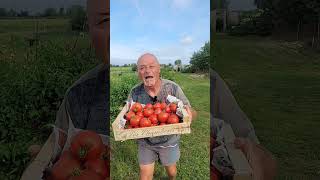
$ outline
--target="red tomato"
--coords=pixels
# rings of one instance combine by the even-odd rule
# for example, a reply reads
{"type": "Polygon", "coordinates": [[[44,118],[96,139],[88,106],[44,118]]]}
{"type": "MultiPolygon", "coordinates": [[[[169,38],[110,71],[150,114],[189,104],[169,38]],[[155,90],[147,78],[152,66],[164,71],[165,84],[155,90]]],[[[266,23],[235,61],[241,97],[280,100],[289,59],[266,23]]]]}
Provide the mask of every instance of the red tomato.
{"type": "Polygon", "coordinates": [[[74,176],[72,176],[67,180],[102,180],[106,179],[104,178],[93,171],[88,169],[85,169],[83,170],[78,173],[74,174],[74,176]]]}
{"type": "Polygon", "coordinates": [[[170,110],[174,113],[175,113],[177,108],[177,104],[173,103],[171,103],[169,104],[170,110]]]}
{"type": "Polygon", "coordinates": [[[154,110],[154,114],[158,114],[157,115],[162,112],[161,108],[157,108],[154,110]]]}
{"type": "Polygon", "coordinates": [[[106,178],[108,174],[109,169],[107,169],[107,166],[104,160],[102,159],[97,159],[93,160],[89,160],[85,162],[84,167],[87,169],[91,170],[96,173],[103,177],[104,178],[106,178]]]}
{"type": "Polygon", "coordinates": [[[140,111],[136,113],[136,115],[142,118],[144,117],[144,113],[140,111]]]}
{"type": "Polygon", "coordinates": [[[158,114],[158,121],[162,123],[166,123],[168,119],[169,115],[169,114],[165,112],[162,112],[158,114]]]}
{"type": "Polygon", "coordinates": [[[149,103],[145,105],[144,108],[147,109],[151,109],[149,108],[153,109],[153,105],[149,103]]]}
{"type": "Polygon", "coordinates": [[[153,105],[154,109],[159,108],[161,109],[161,104],[158,102],[153,105]]]}
{"type": "Polygon", "coordinates": [[[214,180],[220,180],[220,178],[222,175],[221,174],[215,167],[211,166],[210,167],[210,176],[211,178],[209,179],[214,180]]]}
{"type": "Polygon", "coordinates": [[[129,121],[133,115],[134,117],[135,115],[135,113],[131,111],[130,110],[127,114],[126,112],[125,119],[129,121]]]}
{"type": "Polygon", "coordinates": [[[166,125],[166,123],[160,123],[160,125],[166,125]]]}
{"type": "Polygon", "coordinates": [[[100,156],[103,151],[104,146],[100,136],[96,133],[92,131],[86,130],[80,132],[72,138],[70,149],[71,147],[71,151],[78,159],[83,160],[96,159],[100,156]]]}
{"type": "Polygon", "coordinates": [[[50,178],[51,178],[55,180],[61,180],[68,179],[71,175],[77,171],[79,171],[81,167],[81,164],[79,160],[74,157],[70,151],[67,151],[63,152],[59,159],[54,165],[51,171],[50,178]]]}
{"type": "Polygon", "coordinates": [[[179,123],[179,117],[175,114],[171,114],[168,119],[167,122],[168,124],[172,124],[179,123]]]}
{"type": "Polygon", "coordinates": [[[153,115],[149,116],[149,118],[148,118],[151,122],[153,124],[158,124],[158,122],[157,115],[155,114],[151,114],[153,115]]]}
{"type": "Polygon", "coordinates": [[[140,121],[140,127],[150,127],[151,125],[151,121],[150,120],[146,118],[142,118],[140,121]]]}
{"type": "Polygon", "coordinates": [[[141,117],[137,116],[135,116],[131,118],[130,123],[131,126],[134,127],[138,126],[140,122],[141,117]]]}
{"type": "Polygon", "coordinates": [[[143,113],[144,117],[149,117],[150,116],[154,113],[153,109],[149,108],[147,109],[145,109],[143,113]]]}
{"type": "Polygon", "coordinates": [[[165,111],[165,112],[170,113],[171,113],[171,110],[169,106],[166,106],[165,111]]]}
{"type": "Polygon", "coordinates": [[[137,102],[134,104],[133,105],[131,108],[132,111],[136,113],[142,111],[142,105],[138,102],[137,102]]]}
{"type": "Polygon", "coordinates": [[[128,124],[127,129],[132,129],[132,127],[133,126],[129,125],[128,124]]]}
{"type": "Polygon", "coordinates": [[[164,102],[163,101],[160,105],[161,110],[164,110],[166,108],[167,104],[164,102]]]}

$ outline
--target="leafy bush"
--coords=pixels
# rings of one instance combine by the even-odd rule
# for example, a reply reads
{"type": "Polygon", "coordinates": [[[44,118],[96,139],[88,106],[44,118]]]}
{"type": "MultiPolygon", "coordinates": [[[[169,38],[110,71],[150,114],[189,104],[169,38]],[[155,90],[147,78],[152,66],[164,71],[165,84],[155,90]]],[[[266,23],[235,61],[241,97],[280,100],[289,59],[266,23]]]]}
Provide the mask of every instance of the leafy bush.
{"type": "Polygon", "coordinates": [[[71,17],[70,23],[71,25],[71,29],[75,31],[88,31],[88,26],[86,18],[86,13],[85,9],[81,6],[73,6],[68,10],[67,14],[71,17]]]}
{"type": "Polygon", "coordinates": [[[231,27],[228,31],[230,35],[244,36],[245,35],[255,35],[266,36],[271,34],[272,32],[273,27],[272,18],[271,14],[267,11],[262,10],[258,9],[260,10],[251,11],[243,13],[241,18],[240,25],[231,27]]]}

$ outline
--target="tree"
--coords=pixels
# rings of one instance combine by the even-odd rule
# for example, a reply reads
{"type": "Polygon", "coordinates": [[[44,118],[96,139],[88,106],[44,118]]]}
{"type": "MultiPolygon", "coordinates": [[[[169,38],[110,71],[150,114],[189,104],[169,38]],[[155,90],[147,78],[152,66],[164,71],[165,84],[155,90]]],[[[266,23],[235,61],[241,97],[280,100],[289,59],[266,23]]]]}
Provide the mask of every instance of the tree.
{"type": "Polygon", "coordinates": [[[68,9],[67,14],[67,15],[71,17],[70,24],[71,24],[71,28],[72,30],[81,31],[87,31],[88,29],[88,25],[86,19],[86,12],[83,7],[78,5],[75,5],[68,9]]]}
{"type": "Polygon", "coordinates": [[[182,63],[180,59],[176,60],[174,62],[175,65],[181,65],[182,63]]]}
{"type": "Polygon", "coordinates": [[[59,14],[60,16],[64,16],[64,8],[62,6],[59,10],[59,14]]]}
{"type": "Polygon", "coordinates": [[[28,17],[29,16],[29,12],[26,10],[21,10],[20,13],[17,13],[17,16],[22,17],[28,17]]]}
{"type": "Polygon", "coordinates": [[[7,16],[12,17],[13,17],[17,16],[17,12],[12,9],[11,9],[7,12],[7,16]]]}
{"type": "Polygon", "coordinates": [[[210,42],[206,42],[204,46],[198,51],[194,52],[191,58],[190,63],[193,69],[198,72],[207,72],[209,71],[209,67],[210,51],[210,42]]]}
{"type": "Polygon", "coordinates": [[[44,11],[43,16],[48,17],[52,16],[56,16],[57,14],[57,12],[55,8],[46,8],[44,11]]]}
{"type": "Polygon", "coordinates": [[[5,8],[0,8],[0,17],[4,17],[7,16],[7,12],[5,8]]]}

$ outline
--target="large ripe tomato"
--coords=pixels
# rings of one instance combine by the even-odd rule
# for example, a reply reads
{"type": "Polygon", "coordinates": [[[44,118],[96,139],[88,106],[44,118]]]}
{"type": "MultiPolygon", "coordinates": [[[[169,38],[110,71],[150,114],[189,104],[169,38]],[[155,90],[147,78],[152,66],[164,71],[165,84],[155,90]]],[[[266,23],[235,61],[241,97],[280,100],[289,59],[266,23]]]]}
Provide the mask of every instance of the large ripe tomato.
{"type": "Polygon", "coordinates": [[[170,110],[174,113],[175,113],[177,108],[177,104],[175,103],[171,103],[169,104],[170,110]]]}
{"type": "Polygon", "coordinates": [[[52,169],[51,168],[50,178],[54,180],[64,180],[68,179],[71,175],[77,171],[79,171],[81,167],[81,164],[79,160],[74,157],[70,151],[67,151],[63,152],[59,159],[54,165],[52,169]]]}
{"type": "Polygon", "coordinates": [[[102,180],[106,179],[104,178],[98,174],[93,171],[88,169],[85,169],[79,172],[80,173],[75,174],[68,179],[69,180],[102,180]]]}
{"type": "Polygon", "coordinates": [[[140,121],[140,127],[150,127],[151,125],[151,121],[150,120],[146,118],[142,118],[140,121]]]}
{"type": "Polygon", "coordinates": [[[179,123],[179,117],[175,114],[171,114],[168,119],[167,122],[168,124],[172,124],[179,123]]]}
{"type": "Polygon", "coordinates": [[[166,123],[160,123],[160,125],[166,125],[166,123]]]}
{"type": "Polygon", "coordinates": [[[139,126],[140,121],[141,117],[137,116],[133,116],[135,117],[132,117],[130,121],[130,125],[133,127],[139,126]]]}
{"type": "Polygon", "coordinates": [[[154,110],[154,114],[158,114],[157,115],[162,112],[161,108],[157,108],[154,110]]]}
{"type": "Polygon", "coordinates": [[[149,116],[149,118],[148,118],[151,122],[153,124],[158,124],[158,122],[157,115],[155,114],[151,114],[153,115],[149,116]]]}
{"type": "Polygon", "coordinates": [[[142,118],[144,117],[144,113],[140,111],[136,113],[136,115],[142,118]]]}
{"type": "Polygon", "coordinates": [[[94,172],[98,174],[104,178],[106,178],[108,174],[109,169],[107,169],[107,166],[104,160],[99,158],[100,159],[90,160],[86,161],[84,165],[85,168],[93,171],[94,172]]]}
{"type": "Polygon", "coordinates": [[[211,166],[210,167],[210,176],[211,178],[209,179],[214,180],[220,180],[220,179],[222,175],[221,174],[215,167],[211,166]]]}
{"type": "Polygon", "coordinates": [[[149,117],[150,116],[154,113],[153,109],[149,108],[148,109],[144,109],[143,113],[144,117],[149,117]]]}
{"type": "Polygon", "coordinates": [[[135,114],[135,113],[131,111],[130,110],[127,114],[126,112],[125,119],[129,121],[130,121],[131,117],[136,115],[135,114]]]}
{"type": "Polygon", "coordinates": [[[161,104],[158,102],[154,104],[153,107],[154,109],[159,108],[161,109],[161,104]]]}
{"type": "Polygon", "coordinates": [[[74,156],[81,160],[85,161],[91,159],[96,159],[101,156],[101,154],[103,151],[104,146],[101,137],[96,133],[92,131],[86,130],[80,132],[72,138],[70,149],[74,156]]]}
{"type": "Polygon", "coordinates": [[[131,106],[131,111],[135,112],[136,113],[142,111],[142,106],[139,102],[135,102],[137,103],[133,104],[132,108],[131,106]]]}
{"type": "Polygon", "coordinates": [[[164,110],[166,108],[167,104],[164,102],[163,101],[160,105],[161,110],[164,110]]]}
{"type": "Polygon", "coordinates": [[[147,103],[144,107],[146,109],[151,109],[149,108],[153,109],[153,105],[151,103],[147,103]]]}
{"type": "Polygon", "coordinates": [[[165,110],[164,111],[168,113],[171,113],[171,110],[169,106],[166,106],[165,110]]]}
{"type": "Polygon", "coordinates": [[[169,115],[168,113],[164,112],[160,112],[158,115],[158,121],[162,123],[166,123],[168,119],[169,115]]]}

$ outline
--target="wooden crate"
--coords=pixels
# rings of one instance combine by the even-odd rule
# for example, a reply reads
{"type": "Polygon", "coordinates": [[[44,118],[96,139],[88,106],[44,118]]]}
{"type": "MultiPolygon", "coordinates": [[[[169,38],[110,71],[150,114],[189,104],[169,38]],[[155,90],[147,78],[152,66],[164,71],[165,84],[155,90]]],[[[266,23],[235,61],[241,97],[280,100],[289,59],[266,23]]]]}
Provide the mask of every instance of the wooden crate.
{"type": "Polygon", "coordinates": [[[227,151],[232,164],[235,171],[235,173],[233,177],[233,180],[252,180],[252,171],[251,167],[248,162],[244,154],[241,150],[234,147],[234,142],[235,136],[233,131],[230,125],[226,123],[223,125],[224,139],[227,151]]]}
{"type": "Polygon", "coordinates": [[[181,123],[166,125],[148,127],[140,128],[128,129],[124,129],[119,127],[120,119],[128,112],[129,108],[126,104],[120,112],[115,120],[112,124],[113,134],[114,132],[114,137],[116,141],[123,141],[131,139],[136,139],[159,136],[177,134],[186,134],[191,133],[190,123],[190,118],[188,114],[185,109],[182,109],[183,117],[183,122],[181,123]]]}

